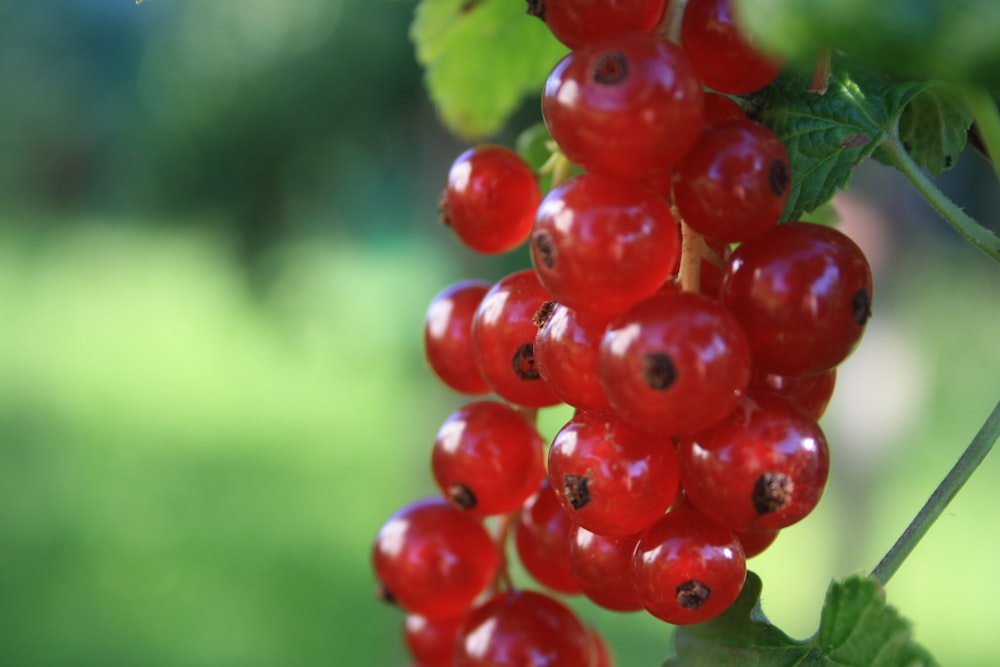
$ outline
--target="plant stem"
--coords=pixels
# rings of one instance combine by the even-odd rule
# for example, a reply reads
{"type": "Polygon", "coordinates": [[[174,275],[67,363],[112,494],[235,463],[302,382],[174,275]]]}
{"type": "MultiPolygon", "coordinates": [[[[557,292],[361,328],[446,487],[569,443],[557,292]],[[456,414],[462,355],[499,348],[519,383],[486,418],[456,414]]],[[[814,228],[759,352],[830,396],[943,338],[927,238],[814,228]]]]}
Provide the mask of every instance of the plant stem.
{"type": "Polygon", "coordinates": [[[991,257],[995,261],[1000,263],[1000,239],[988,229],[982,226],[940,191],[903,147],[897,133],[889,132],[881,143],[881,147],[896,168],[905,175],[924,197],[960,235],[991,257]]]}
{"type": "Polygon", "coordinates": [[[1000,402],[998,402],[980,430],[955,464],[896,542],[873,570],[870,575],[885,585],[894,574],[962,487],[968,480],[990,451],[1000,435],[1000,402]]]}
{"type": "Polygon", "coordinates": [[[965,101],[972,113],[977,125],[987,153],[997,177],[1000,181],[1000,113],[995,102],[990,94],[980,88],[966,88],[965,93],[965,101]]]}

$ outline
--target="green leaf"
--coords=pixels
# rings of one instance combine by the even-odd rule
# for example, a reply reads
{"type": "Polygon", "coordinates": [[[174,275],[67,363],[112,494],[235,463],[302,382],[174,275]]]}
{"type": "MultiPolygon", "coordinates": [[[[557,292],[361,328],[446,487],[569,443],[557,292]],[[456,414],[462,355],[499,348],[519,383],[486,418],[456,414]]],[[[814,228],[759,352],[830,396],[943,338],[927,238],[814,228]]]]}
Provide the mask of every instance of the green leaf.
{"type": "Polygon", "coordinates": [[[923,82],[897,82],[886,75],[843,57],[833,59],[828,91],[822,95],[808,92],[812,74],[791,68],[759,95],[757,101],[762,107],[757,116],[782,139],[791,161],[792,182],[789,199],[781,219],[793,220],[829,201],[837,189],[847,184],[854,166],[872,155],[887,132],[894,131],[899,116],[907,105],[930,84],[923,82]]]}
{"type": "Polygon", "coordinates": [[[873,65],[884,69],[900,77],[919,80],[934,79],[985,85],[996,89],[1000,88],[1000,43],[997,39],[997,28],[1000,24],[1000,2],[994,0],[734,0],[738,20],[752,33],[757,45],[792,59],[813,60],[820,44],[845,50],[873,65]]]}
{"type": "Polygon", "coordinates": [[[555,39],[541,21],[526,14],[526,3],[518,0],[420,0],[410,34],[416,48],[417,61],[425,68],[425,78],[429,93],[445,125],[457,135],[470,140],[477,140],[498,132],[526,96],[538,94],[548,74],[568,49],[555,39]]]}
{"type": "Polygon", "coordinates": [[[969,128],[974,120],[972,114],[965,104],[961,93],[952,85],[938,84],[930,87],[914,99],[904,110],[899,122],[899,136],[911,157],[934,176],[952,167],[966,144],[969,128]]]}
{"type": "Polygon", "coordinates": [[[855,576],[841,582],[833,582],[828,590],[818,634],[806,641],[795,641],[769,623],[760,610],[761,580],[749,571],[743,592],[731,608],[717,619],[701,624],[679,628],[675,634],[676,656],[665,662],[664,667],[842,667],[848,665],[871,667],[930,667],[937,664],[930,655],[911,640],[910,625],[885,603],[883,590],[877,581],[869,577],[855,576]]]}

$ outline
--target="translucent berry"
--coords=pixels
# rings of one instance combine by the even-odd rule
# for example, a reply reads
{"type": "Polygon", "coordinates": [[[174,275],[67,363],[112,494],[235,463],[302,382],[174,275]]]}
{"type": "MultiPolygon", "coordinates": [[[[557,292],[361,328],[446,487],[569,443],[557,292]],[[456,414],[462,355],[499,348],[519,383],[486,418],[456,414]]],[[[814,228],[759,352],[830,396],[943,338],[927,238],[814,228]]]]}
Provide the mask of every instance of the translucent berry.
{"type": "Polygon", "coordinates": [[[594,603],[604,608],[616,611],[635,611],[642,608],[631,583],[631,566],[632,556],[641,533],[614,537],[598,535],[577,524],[571,531],[569,561],[572,575],[580,590],[594,603]]]}
{"type": "Polygon", "coordinates": [[[536,368],[553,392],[564,402],[574,407],[588,409],[608,408],[609,404],[600,381],[599,368],[600,346],[608,319],[597,317],[587,318],[561,304],[550,303],[536,314],[536,324],[540,325],[534,346],[536,368]]]}
{"type": "Polygon", "coordinates": [[[484,394],[490,391],[489,385],[482,378],[475,364],[472,340],[472,321],[479,304],[492,285],[484,281],[468,280],[451,285],[433,299],[427,311],[424,330],[425,355],[431,368],[444,383],[456,391],[467,394],[484,394]]]}
{"type": "Polygon", "coordinates": [[[576,594],[581,591],[570,571],[570,534],[574,524],[570,516],[557,499],[549,483],[545,481],[534,495],[527,500],[518,514],[515,529],[515,544],[520,562],[536,581],[557,592],[565,594],[576,594]]]}
{"type": "Polygon", "coordinates": [[[528,13],[541,18],[556,38],[569,47],[575,49],[592,42],[627,32],[653,32],[659,24],[664,13],[666,0],[528,0],[528,13]]]}

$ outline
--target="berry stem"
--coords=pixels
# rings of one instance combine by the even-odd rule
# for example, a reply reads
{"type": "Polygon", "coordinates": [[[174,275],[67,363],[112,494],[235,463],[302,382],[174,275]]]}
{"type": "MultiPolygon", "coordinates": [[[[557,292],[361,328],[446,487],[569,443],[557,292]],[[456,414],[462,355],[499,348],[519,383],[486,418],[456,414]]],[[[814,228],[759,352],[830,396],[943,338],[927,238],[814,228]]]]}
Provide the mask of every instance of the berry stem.
{"type": "Polygon", "coordinates": [[[830,47],[826,46],[821,46],[819,50],[811,84],[809,88],[809,92],[821,95],[825,94],[828,89],[829,80],[831,72],[831,57],[832,51],[830,47]]]}
{"type": "Polygon", "coordinates": [[[924,197],[960,235],[991,257],[995,261],[1000,263],[1000,238],[967,214],[940,190],[906,151],[896,131],[886,134],[880,146],[896,168],[905,175],[924,197]]]}
{"type": "Polygon", "coordinates": [[[685,8],[687,4],[687,0],[672,0],[668,5],[663,17],[657,29],[657,33],[661,38],[676,44],[680,43],[681,24],[685,8]]]}
{"type": "Polygon", "coordinates": [[[970,444],[915,517],[892,547],[873,570],[871,575],[884,585],[891,578],[962,487],[968,480],[990,451],[1000,435],[1000,403],[999,401],[970,444]]]}
{"type": "Polygon", "coordinates": [[[500,517],[497,528],[496,541],[496,546],[499,558],[499,562],[495,578],[492,587],[494,593],[510,592],[515,589],[509,570],[509,563],[506,555],[508,538],[510,530],[512,515],[507,514],[500,517]]]}
{"type": "Polygon", "coordinates": [[[681,250],[681,257],[678,277],[682,291],[700,292],[700,285],[701,263],[708,249],[701,234],[690,227],[687,223],[682,221],[681,226],[682,241],[681,250]]]}
{"type": "Polygon", "coordinates": [[[988,156],[998,180],[1000,180],[1000,111],[991,95],[981,88],[966,88],[965,93],[965,101],[973,115],[988,156]]]}

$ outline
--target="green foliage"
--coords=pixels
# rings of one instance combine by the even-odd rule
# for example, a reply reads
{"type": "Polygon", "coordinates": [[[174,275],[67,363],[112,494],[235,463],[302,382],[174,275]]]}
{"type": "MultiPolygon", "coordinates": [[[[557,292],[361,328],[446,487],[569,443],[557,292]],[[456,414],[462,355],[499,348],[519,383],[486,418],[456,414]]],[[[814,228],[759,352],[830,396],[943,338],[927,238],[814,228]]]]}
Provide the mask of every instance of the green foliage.
{"type": "Polygon", "coordinates": [[[425,67],[427,87],[444,123],[456,134],[470,140],[479,139],[497,133],[526,96],[537,94],[550,70],[566,51],[541,22],[526,16],[524,3],[514,0],[422,0],[417,9],[411,32],[418,61],[425,67]]]}
{"type": "Polygon", "coordinates": [[[899,135],[911,157],[935,176],[950,168],[966,145],[968,128],[972,125],[973,117],[955,87],[944,84],[938,84],[929,87],[905,108],[899,122],[899,135]]]}
{"type": "Polygon", "coordinates": [[[1000,4],[994,0],[768,0],[736,0],[735,5],[740,20],[752,33],[760,45],[789,58],[805,61],[814,59],[819,45],[829,45],[846,50],[874,65],[903,77],[919,79],[937,79],[986,85],[996,90],[1000,87],[1000,42],[996,39],[1000,22],[1000,4]]]}
{"type": "Polygon", "coordinates": [[[881,586],[874,579],[858,576],[832,583],[828,591],[817,636],[805,641],[794,640],[769,623],[761,611],[759,601],[762,585],[760,578],[750,571],[744,589],[736,603],[723,615],[707,623],[681,628],[675,635],[677,656],[667,661],[664,667],[769,667],[798,665],[802,666],[831,667],[838,665],[863,665],[867,667],[911,667],[936,665],[933,658],[910,639],[910,625],[886,604],[881,586]]]}

